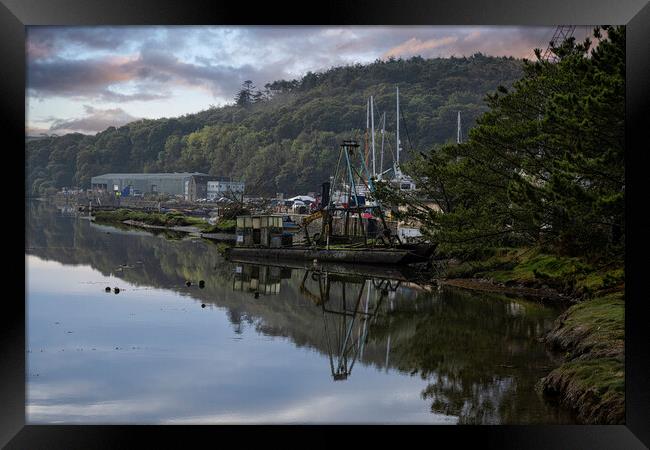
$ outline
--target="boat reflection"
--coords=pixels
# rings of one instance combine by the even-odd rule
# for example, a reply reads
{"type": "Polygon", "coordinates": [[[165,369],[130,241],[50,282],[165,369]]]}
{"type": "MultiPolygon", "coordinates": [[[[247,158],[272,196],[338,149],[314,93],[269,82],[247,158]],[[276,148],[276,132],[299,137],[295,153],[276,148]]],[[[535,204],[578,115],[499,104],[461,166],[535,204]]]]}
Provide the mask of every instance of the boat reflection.
{"type": "MultiPolygon", "coordinates": [[[[348,379],[356,362],[363,358],[364,350],[369,339],[370,331],[381,315],[387,325],[387,332],[384,368],[388,371],[391,339],[390,328],[390,313],[394,312],[397,297],[408,300],[409,296],[396,295],[399,289],[412,293],[430,288],[415,283],[402,274],[402,279],[394,280],[386,278],[368,277],[357,266],[333,265],[313,265],[310,269],[294,269],[303,272],[298,290],[300,295],[322,311],[322,329],[329,359],[331,375],[334,381],[342,381],[348,379]]],[[[292,268],[244,263],[235,266],[233,281],[233,291],[251,292],[256,299],[261,295],[279,295],[282,279],[291,280],[292,268]]]]}

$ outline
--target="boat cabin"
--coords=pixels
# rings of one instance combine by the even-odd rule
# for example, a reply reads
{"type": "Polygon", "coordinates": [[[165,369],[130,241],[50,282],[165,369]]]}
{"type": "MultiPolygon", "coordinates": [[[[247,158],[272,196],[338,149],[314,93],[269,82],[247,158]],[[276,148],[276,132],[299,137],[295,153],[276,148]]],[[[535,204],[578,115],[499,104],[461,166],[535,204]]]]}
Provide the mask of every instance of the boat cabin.
{"type": "Polygon", "coordinates": [[[283,241],[283,215],[248,215],[246,216],[237,216],[236,225],[236,246],[241,247],[253,247],[276,248],[282,247],[283,241]]]}

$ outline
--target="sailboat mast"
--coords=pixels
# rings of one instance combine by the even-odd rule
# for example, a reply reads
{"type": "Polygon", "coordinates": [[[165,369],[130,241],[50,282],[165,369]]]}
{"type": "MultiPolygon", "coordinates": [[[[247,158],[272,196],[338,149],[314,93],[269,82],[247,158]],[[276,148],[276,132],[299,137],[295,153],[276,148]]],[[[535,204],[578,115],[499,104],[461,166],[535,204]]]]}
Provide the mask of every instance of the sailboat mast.
{"type": "Polygon", "coordinates": [[[457,144],[460,144],[461,142],[461,113],[462,112],[458,111],[457,122],[457,144]]]}
{"type": "Polygon", "coordinates": [[[396,165],[398,169],[399,167],[400,155],[400,147],[399,124],[399,87],[397,87],[396,90],[396,109],[397,113],[396,122],[396,149],[397,147],[396,154],[396,165]]]}
{"type": "Polygon", "coordinates": [[[371,138],[372,146],[371,144],[372,152],[372,173],[373,177],[376,177],[376,168],[375,145],[375,140],[374,117],[374,100],[372,95],[370,98],[370,106],[371,128],[371,138]]]}
{"type": "Polygon", "coordinates": [[[370,125],[370,99],[368,99],[367,104],[367,108],[366,127],[365,134],[364,139],[365,137],[364,155],[364,159],[366,163],[366,165],[368,164],[369,146],[368,140],[368,136],[370,125]]]}
{"type": "Polygon", "coordinates": [[[381,141],[381,149],[380,162],[379,179],[383,178],[382,177],[383,171],[384,150],[384,146],[385,124],[385,111],[382,115],[382,120],[381,141]]]}

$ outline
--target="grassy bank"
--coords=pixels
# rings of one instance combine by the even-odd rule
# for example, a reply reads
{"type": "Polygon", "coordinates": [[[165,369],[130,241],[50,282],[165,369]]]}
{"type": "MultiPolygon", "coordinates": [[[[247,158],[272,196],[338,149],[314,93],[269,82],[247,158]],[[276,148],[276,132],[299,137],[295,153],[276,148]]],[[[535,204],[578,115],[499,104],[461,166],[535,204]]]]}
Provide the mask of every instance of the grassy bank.
{"type": "Polygon", "coordinates": [[[196,226],[203,229],[209,224],[205,221],[196,217],[190,217],[178,212],[161,213],[153,212],[136,211],[124,208],[122,208],[112,211],[95,211],[95,220],[100,222],[117,223],[121,223],[127,220],[131,220],[143,223],[149,225],[164,226],[168,227],[179,226],[196,226]]]}
{"type": "Polygon", "coordinates": [[[179,212],[171,212],[165,213],[136,211],[124,208],[122,208],[112,211],[95,211],[95,220],[99,222],[118,224],[122,224],[124,221],[129,220],[140,222],[149,225],[169,227],[180,226],[192,226],[197,227],[202,233],[234,233],[236,229],[236,221],[231,219],[223,219],[213,225],[198,217],[187,216],[179,212]]]}
{"type": "Polygon", "coordinates": [[[446,278],[478,278],[497,285],[544,289],[551,289],[575,299],[589,299],[608,291],[612,292],[622,290],[624,283],[624,271],[622,262],[615,261],[604,264],[590,263],[576,257],[564,257],[552,255],[535,248],[519,249],[514,248],[494,249],[483,258],[464,261],[450,264],[446,271],[446,278]]]}
{"type": "Polygon", "coordinates": [[[624,306],[623,293],[619,292],[591,299],[574,305],[559,317],[546,339],[551,346],[565,352],[565,362],[540,381],[540,387],[546,394],[558,396],[562,403],[572,407],[577,411],[579,419],[585,423],[602,424],[624,424],[625,412],[624,366],[624,306]]]}
{"type": "Polygon", "coordinates": [[[232,219],[223,219],[213,225],[208,225],[203,231],[206,233],[235,233],[236,229],[236,220],[232,219]]]}
{"type": "Polygon", "coordinates": [[[547,344],[554,349],[563,352],[564,362],[539,382],[539,387],[545,394],[558,397],[561,403],[574,409],[582,422],[598,424],[619,424],[624,422],[625,401],[624,378],[624,272],[622,261],[609,261],[603,265],[578,258],[562,257],[548,254],[539,249],[499,249],[490,252],[482,257],[450,264],[446,271],[447,278],[470,279],[479,280],[490,287],[537,289],[562,294],[574,304],[558,317],[549,333],[545,337],[547,344]]]}

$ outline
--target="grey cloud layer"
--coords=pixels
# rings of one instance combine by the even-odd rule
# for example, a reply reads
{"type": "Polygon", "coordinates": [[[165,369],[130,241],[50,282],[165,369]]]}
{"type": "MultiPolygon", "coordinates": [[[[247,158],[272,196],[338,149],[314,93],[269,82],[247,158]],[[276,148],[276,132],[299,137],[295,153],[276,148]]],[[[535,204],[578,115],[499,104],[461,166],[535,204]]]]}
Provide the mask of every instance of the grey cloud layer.
{"type": "Polygon", "coordinates": [[[73,96],[90,98],[94,95],[98,98],[114,101],[160,99],[159,85],[149,93],[143,91],[133,96],[116,94],[110,87],[129,82],[135,82],[208,87],[215,97],[230,99],[242,80],[255,77],[259,85],[309,70],[322,70],[333,66],[354,62],[368,62],[378,58],[390,57],[470,55],[476,52],[520,57],[532,55],[531,49],[542,45],[550,38],[549,28],[481,27],[248,27],[229,29],[214,27],[138,27],[88,28],[34,27],[28,33],[29,62],[28,87],[38,96],[73,96]],[[183,53],[196,45],[203,45],[211,56],[197,56],[192,64],[183,60],[183,53]],[[79,59],[62,56],[72,48],[78,49],[77,55],[104,50],[104,55],[79,59]],[[139,55],[136,59],[120,61],[128,56],[139,55]]]}
{"type": "Polygon", "coordinates": [[[129,114],[120,108],[108,109],[98,109],[88,105],[84,105],[84,116],[80,118],[64,119],[60,119],[52,118],[53,120],[50,131],[62,133],[77,132],[94,133],[100,130],[103,130],[111,126],[120,126],[138,119],[140,119],[129,114]]]}
{"type": "MultiPolygon", "coordinates": [[[[379,58],[420,56],[429,57],[468,56],[477,52],[494,55],[511,55],[517,57],[532,57],[532,48],[545,47],[553,32],[553,27],[381,27],[361,26],[339,27],[272,27],[264,26],[242,27],[138,27],[29,27],[27,35],[28,62],[27,91],[31,99],[63,98],[85,103],[100,102],[116,104],[137,101],[174,100],[180,91],[199,88],[213,97],[206,99],[206,104],[230,102],[243,81],[251,78],[259,87],[274,80],[298,78],[308,71],[317,71],[340,65],[371,62],[379,58]]],[[[65,118],[70,124],[79,119],[65,118]]]]}

